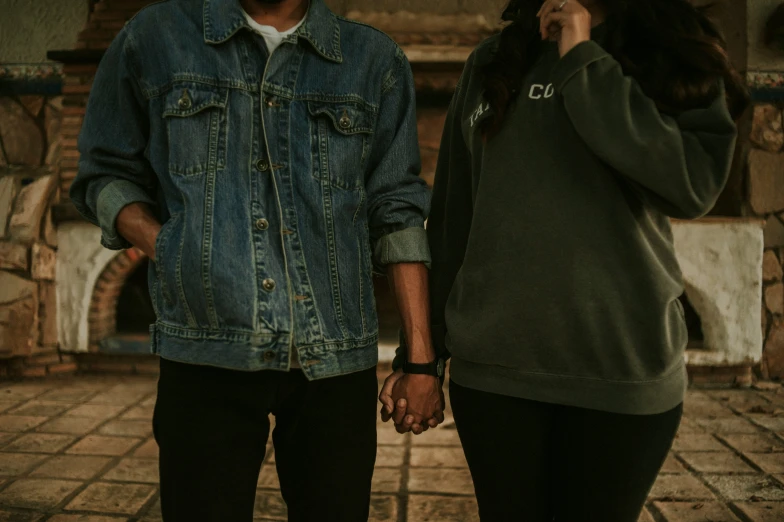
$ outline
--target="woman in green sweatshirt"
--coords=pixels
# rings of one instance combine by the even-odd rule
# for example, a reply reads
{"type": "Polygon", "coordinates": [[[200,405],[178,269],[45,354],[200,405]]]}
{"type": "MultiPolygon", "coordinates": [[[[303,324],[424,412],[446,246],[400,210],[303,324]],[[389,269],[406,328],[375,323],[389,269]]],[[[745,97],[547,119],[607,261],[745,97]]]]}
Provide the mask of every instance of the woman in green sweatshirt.
{"type": "Polygon", "coordinates": [[[452,354],[450,391],[455,420],[474,482],[482,521],[635,522],[678,429],[687,380],[683,355],[688,336],[681,304],[682,280],[673,247],[669,218],[697,218],[710,211],[727,180],[736,141],[736,120],[749,103],[743,82],[729,63],[718,28],[703,14],[684,0],[512,0],[503,16],[511,24],[477,48],[469,59],[450,106],[438,162],[428,234],[432,251],[431,291],[434,343],[442,354],[452,354]]]}

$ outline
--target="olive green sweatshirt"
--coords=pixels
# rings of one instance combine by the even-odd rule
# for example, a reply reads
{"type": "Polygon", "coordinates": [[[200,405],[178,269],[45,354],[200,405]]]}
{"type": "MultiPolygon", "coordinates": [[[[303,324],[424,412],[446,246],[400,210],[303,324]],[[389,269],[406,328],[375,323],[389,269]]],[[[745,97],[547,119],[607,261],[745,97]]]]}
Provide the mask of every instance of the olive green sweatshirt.
{"type": "Polygon", "coordinates": [[[682,402],[687,382],[683,354],[688,337],[679,297],[683,289],[668,217],[697,218],[710,210],[727,180],[736,138],[736,128],[724,102],[724,90],[711,106],[669,117],[661,113],[633,79],[625,76],[618,62],[601,47],[594,30],[594,40],[580,44],[560,59],[557,45],[551,42],[526,78],[517,100],[511,105],[500,133],[485,143],[478,127],[491,110],[485,101],[478,67],[488,59],[498,37],[481,44],[468,61],[448,113],[437,169],[428,232],[433,260],[430,278],[435,347],[452,353],[451,378],[460,385],[488,392],[545,402],[627,414],[654,414],[667,411],[682,402]]]}

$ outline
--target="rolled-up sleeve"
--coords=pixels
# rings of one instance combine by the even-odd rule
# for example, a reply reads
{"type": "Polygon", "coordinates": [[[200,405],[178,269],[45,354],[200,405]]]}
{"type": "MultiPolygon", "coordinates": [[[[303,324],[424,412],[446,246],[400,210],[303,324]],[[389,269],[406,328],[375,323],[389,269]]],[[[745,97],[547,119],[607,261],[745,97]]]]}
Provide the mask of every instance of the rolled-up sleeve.
{"type": "Polygon", "coordinates": [[[139,85],[133,57],[133,41],[127,24],[112,43],[101,61],[94,81],[78,143],[80,155],[78,174],[71,187],[69,193],[72,202],[83,217],[102,229],[101,244],[108,249],[117,250],[128,248],[132,245],[117,232],[116,219],[121,210],[129,204],[139,202],[156,204],[152,195],[155,179],[151,167],[143,154],[148,144],[149,126],[146,101],[139,85]]]}
{"type": "Polygon", "coordinates": [[[430,207],[430,191],[425,182],[420,176],[421,162],[417,136],[416,103],[413,75],[409,64],[401,49],[397,48],[394,64],[384,80],[382,100],[369,159],[369,173],[365,183],[368,200],[369,224],[375,270],[382,274],[387,265],[401,263],[424,263],[429,267],[431,261],[427,238],[424,226],[430,207]]]}

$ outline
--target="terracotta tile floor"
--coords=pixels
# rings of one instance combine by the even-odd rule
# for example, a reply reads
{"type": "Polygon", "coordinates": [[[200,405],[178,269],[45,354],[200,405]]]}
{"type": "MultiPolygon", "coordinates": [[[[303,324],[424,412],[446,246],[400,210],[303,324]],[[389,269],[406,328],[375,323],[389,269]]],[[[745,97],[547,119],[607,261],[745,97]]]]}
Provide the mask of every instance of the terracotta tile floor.
{"type": "MultiPolygon", "coordinates": [[[[86,376],[63,380],[0,384],[0,522],[145,522],[160,521],[156,444],[152,439],[150,423],[155,397],[155,377],[86,376]]],[[[674,447],[652,491],[642,522],[784,522],[784,387],[765,384],[764,389],[691,391],[686,402],[684,421],[674,447]]],[[[371,522],[478,522],[471,481],[455,430],[446,426],[417,437],[399,435],[388,425],[380,425],[376,473],[374,477],[371,522]]],[[[269,451],[258,481],[256,520],[286,520],[286,509],[279,492],[273,452],[269,451]]]]}

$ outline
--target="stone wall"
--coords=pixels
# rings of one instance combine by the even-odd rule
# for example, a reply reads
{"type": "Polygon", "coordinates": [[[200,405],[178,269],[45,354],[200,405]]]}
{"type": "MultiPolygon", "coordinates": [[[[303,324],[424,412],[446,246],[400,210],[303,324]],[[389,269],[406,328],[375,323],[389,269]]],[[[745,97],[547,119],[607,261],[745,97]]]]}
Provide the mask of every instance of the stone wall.
{"type": "Polygon", "coordinates": [[[781,0],[756,0],[748,2],[748,79],[756,100],[749,139],[751,148],[749,152],[746,197],[748,214],[766,218],[763,270],[764,287],[762,309],[762,330],[765,341],[760,374],[766,378],[784,378],[784,283],[782,275],[782,264],[784,260],[784,132],[782,128],[782,110],[784,106],[784,53],[765,47],[763,40],[763,33],[768,20],[781,3],[781,0]]]}
{"type": "Polygon", "coordinates": [[[0,367],[0,375],[37,376],[76,370],[75,362],[59,355],[56,316],[56,258],[57,236],[52,219],[51,202],[56,192],[56,178],[46,168],[6,167],[0,175],[0,358],[5,361],[0,367]]]}
{"type": "Polygon", "coordinates": [[[784,378],[784,282],[782,282],[782,263],[784,259],[784,149],[784,133],[782,129],[782,106],[765,103],[754,106],[754,120],[750,139],[753,147],[749,155],[749,205],[751,212],[768,220],[765,230],[765,251],[763,261],[764,294],[762,309],[762,329],[765,340],[762,368],[762,375],[766,377],[784,378]]]}
{"type": "Polygon", "coordinates": [[[0,168],[7,166],[20,166],[37,167],[55,164],[58,156],[62,107],[62,98],[58,96],[34,95],[9,95],[0,97],[0,168]]]}

